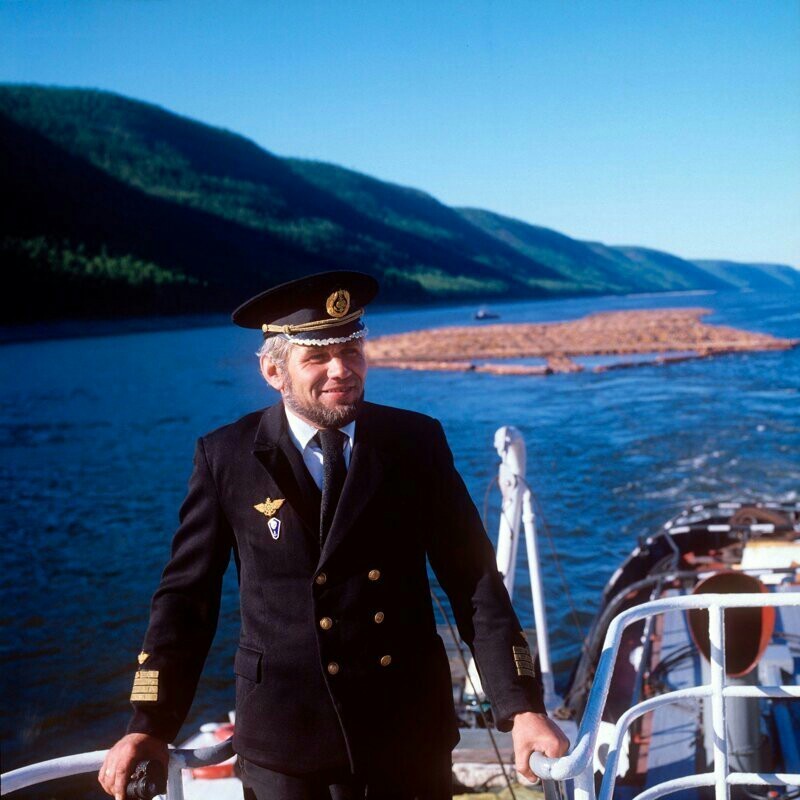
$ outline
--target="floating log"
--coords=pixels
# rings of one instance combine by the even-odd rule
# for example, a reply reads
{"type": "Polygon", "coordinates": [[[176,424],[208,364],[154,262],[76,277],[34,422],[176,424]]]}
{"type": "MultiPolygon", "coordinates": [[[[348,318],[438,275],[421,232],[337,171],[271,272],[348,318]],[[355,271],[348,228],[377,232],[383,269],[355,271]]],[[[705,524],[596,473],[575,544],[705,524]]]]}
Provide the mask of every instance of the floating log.
{"type": "Polygon", "coordinates": [[[584,368],[573,359],[578,356],[616,356],[654,354],[655,359],[623,361],[595,367],[594,371],[671,363],[732,353],[789,349],[798,346],[800,340],[780,338],[765,334],[705,323],[701,318],[713,312],[702,308],[602,312],[567,322],[501,324],[436,328],[380,337],[367,342],[367,356],[372,367],[442,371],[470,371],[500,375],[542,375],[579,372],[584,368]],[[514,364],[511,359],[541,358],[545,364],[514,364]]]}

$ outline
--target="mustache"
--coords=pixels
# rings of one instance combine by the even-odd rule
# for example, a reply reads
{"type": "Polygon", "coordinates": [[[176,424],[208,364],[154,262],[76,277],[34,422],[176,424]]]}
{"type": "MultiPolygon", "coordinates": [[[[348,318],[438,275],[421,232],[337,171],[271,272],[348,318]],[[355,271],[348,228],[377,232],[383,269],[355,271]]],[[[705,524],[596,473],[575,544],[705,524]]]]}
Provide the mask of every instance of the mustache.
{"type": "Polygon", "coordinates": [[[338,391],[354,389],[361,389],[363,385],[363,382],[359,380],[346,380],[346,381],[327,383],[321,387],[320,391],[338,391]]]}

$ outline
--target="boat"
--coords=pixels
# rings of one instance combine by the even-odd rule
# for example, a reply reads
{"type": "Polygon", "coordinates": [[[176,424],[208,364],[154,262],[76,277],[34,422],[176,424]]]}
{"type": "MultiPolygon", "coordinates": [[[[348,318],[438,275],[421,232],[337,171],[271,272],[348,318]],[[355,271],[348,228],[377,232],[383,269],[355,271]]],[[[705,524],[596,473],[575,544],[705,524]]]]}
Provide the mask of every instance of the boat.
{"type": "Polygon", "coordinates": [[[481,307],[475,312],[474,317],[475,319],[480,321],[492,319],[499,319],[500,315],[496,313],[491,311],[484,306],[481,307]]]}
{"type": "MultiPolygon", "coordinates": [[[[614,573],[603,591],[597,615],[562,694],[558,694],[552,669],[538,543],[536,500],[525,479],[525,443],[519,431],[509,426],[498,429],[493,443],[500,458],[498,479],[502,500],[496,555],[498,568],[512,598],[521,541],[526,548],[535,623],[528,640],[535,643],[546,708],[571,740],[570,752],[559,760],[533,754],[530,765],[543,780],[547,800],[649,800],[668,795],[679,800],[789,800],[800,797],[800,567],[800,503],[745,500],[693,504],[680,512],[655,532],[644,535],[614,573]]],[[[512,790],[510,735],[492,730],[490,707],[480,685],[480,676],[461,644],[442,606],[440,633],[447,641],[463,739],[454,752],[454,783],[462,789],[485,788],[493,775],[512,790]]],[[[241,797],[230,738],[234,719],[202,726],[198,734],[171,752],[166,790],[170,800],[241,797]]],[[[36,783],[100,769],[105,750],[34,764],[2,775],[2,796],[36,783]]],[[[151,786],[139,796],[150,797],[164,786],[151,786]]]]}
{"type": "Polygon", "coordinates": [[[658,533],[644,537],[610,579],[603,592],[601,606],[567,686],[558,717],[581,721],[577,742],[570,756],[550,766],[539,762],[540,774],[563,780],[569,774],[567,797],[606,799],[656,798],[667,794],[681,800],[705,798],[771,798],[778,800],[800,797],[800,702],[800,640],[800,504],[746,501],[696,503],[668,521],[658,533]],[[585,739],[583,762],[578,754],[585,739]]]}

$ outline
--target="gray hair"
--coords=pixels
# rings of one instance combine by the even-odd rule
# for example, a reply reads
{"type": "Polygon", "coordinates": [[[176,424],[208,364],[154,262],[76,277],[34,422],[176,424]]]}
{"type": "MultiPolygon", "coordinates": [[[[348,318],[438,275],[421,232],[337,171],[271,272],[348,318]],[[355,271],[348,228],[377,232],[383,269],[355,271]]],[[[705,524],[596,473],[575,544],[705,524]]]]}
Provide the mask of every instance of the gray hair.
{"type": "Polygon", "coordinates": [[[266,357],[273,361],[282,371],[285,367],[286,361],[293,347],[298,346],[309,346],[344,343],[350,340],[363,342],[368,330],[364,328],[362,332],[350,337],[311,341],[309,340],[301,344],[290,340],[282,335],[272,336],[264,340],[256,355],[259,359],[266,357]]]}
{"type": "Polygon", "coordinates": [[[271,359],[280,369],[284,368],[290,351],[295,344],[282,336],[278,335],[269,337],[264,340],[256,355],[260,359],[265,356],[271,359]]]}

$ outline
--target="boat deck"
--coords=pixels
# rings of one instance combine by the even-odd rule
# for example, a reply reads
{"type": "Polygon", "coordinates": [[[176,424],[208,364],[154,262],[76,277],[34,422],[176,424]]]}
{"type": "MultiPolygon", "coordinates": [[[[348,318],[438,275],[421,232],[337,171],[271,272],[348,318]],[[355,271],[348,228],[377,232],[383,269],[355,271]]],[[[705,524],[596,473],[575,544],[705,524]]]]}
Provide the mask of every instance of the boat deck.
{"type": "MultiPolygon", "coordinates": [[[[501,755],[504,764],[513,764],[513,745],[510,733],[502,733],[494,729],[490,732],[484,728],[464,728],[460,730],[461,740],[452,754],[454,763],[497,764],[497,755],[491,740],[493,736],[501,755]]],[[[439,625],[437,631],[445,645],[451,672],[454,699],[457,709],[461,703],[461,694],[465,679],[465,669],[456,644],[447,625],[439,625]]],[[[461,641],[460,646],[464,657],[468,663],[470,656],[469,648],[461,641]]],[[[526,629],[525,633],[531,641],[535,641],[535,631],[526,629]]]]}
{"type": "MultiPolygon", "coordinates": [[[[701,704],[694,700],[679,704],[662,705],[653,712],[649,721],[649,736],[645,736],[647,764],[645,787],[649,788],[678,775],[688,775],[696,773],[697,747],[697,731],[700,726],[701,704]]],[[[665,689],[670,691],[695,686],[701,683],[700,665],[697,656],[681,659],[681,653],[693,648],[685,613],[673,611],[661,616],[657,621],[656,635],[660,646],[653,653],[652,666],[673,659],[677,661],[666,677],[665,689]]],[[[680,794],[681,800],[699,800],[698,791],[686,791],[680,794]]],[[[671,597],[685,594],[684,590],[669,590],[662,596],[671,597]]]]}
{"type": "MultiPolygon", "coordinates": [[[[710,731],[703,721],[708,711],[701,700],[687,700],[679,704],[662,705],[644,718],[638,739],[639,746],[636,772],[645,776],[643,787],[648,788],[667,780],[706,771],[711,755],[710,731]],[[697,732],[706,730],[705,738],[697,732]]],[[[693,643],[685,612],[675,611],[663,614],[657,621],[653,631],[653,649],[650,655],[650,674],[655,670],[659,679],[650,684],[659,693],[708,683],[707,667],[693,643]]],[[[782,665],[784,681],[797,684],[800,674],[800,608],[787,608],[777,610],[772,643],[757,667],[758,683],[765,684],[781,682],[768,673],[778,663],[782,665]]],[[[798,751],[798,726],[793,723],[778,733],[775,752],[785,761],[798,751]]],[[[702,796],[699,790],[686,790],[673,795],[680,800],[698,800],[702,796]]],[[[799,585],[770,586],[771,591],[800,592],[799,585]]],[[[674,597],[685,594],[684,590],[670,589],[662,597],[674,597]]],[[[775,701],[764,700],[761,705],[765,713],[775,701]]]]}

